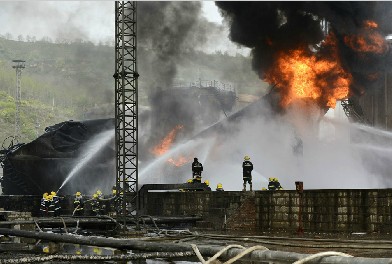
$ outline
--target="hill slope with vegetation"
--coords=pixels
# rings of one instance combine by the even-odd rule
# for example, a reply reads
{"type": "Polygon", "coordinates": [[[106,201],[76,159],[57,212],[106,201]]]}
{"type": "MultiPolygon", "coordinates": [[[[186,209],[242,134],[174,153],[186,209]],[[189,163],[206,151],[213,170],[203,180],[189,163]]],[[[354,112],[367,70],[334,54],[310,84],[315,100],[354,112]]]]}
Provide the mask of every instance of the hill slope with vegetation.
{"type": "MultiPolygon", "coordinates": [[[[0,38],[0,142],[8,136],[14,135],[15,111],[15,105],[14,96],[16,88],[16,75],[12,60],[21,59],[26,61],[26,68],[23,69],[21,82],[22,98],[20,115],[22,126],[21,142],[29,142],[44,132],[45,127],[60,122],[71,119],[75,120],[113,116],[114,110],[114,82],[113,78],[114,68],[114,47],[103,45],[95,45],[89,42],[59,43],[52,43],[48,41],[17,41],[0,38]]],[[[241,55],[233,56],[219,52],[210,55],[199,51],[193,51],[178,62],[176,79],[186,82],[190,82],[200,79],[215,80],[232,83],[238,92],[259,95],[265,92],[266,85],[261,82],[251,68],[250,58],[241,55]]],[[[147,97],[150,90],[155,88],[149,84],[154,83],[154,73],[149,65],[154,62],[149,50],[138,47],[139,95],[140,105],[148,105],[147,97]]]]}

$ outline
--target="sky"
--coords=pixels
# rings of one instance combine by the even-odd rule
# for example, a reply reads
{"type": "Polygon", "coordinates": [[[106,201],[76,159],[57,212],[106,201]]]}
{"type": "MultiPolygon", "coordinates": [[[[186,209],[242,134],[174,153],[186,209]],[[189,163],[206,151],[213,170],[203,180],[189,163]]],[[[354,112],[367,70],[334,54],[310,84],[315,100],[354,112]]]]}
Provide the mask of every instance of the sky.
{"type": "MultiPolygon", "coordinates": [[[[100,42],[106,44],[113,42],[114,36],[114,1],[13,1],[0,1],[0,34],[4,36],[8,33],[12,35],[12,39],[17,40],[19,35],[23,36],[23,41],[28,36],[35,36],[37,41],[47,36],[54,41],[61,38],[74,39],[79,39],[92,42],[97,44],[100,42]]],[[[223,19],[213,1],[202,1],[202,13],[208,21],[220,24],[223,24],[223,19]]],[[[227,37],[227,42],[219,43],[217,49],[231,53],[239,52],[243,54],[248,54],[247,49],[240,49],[228,39],[228,27],[225,27],[223,38],[227,37]]]]}

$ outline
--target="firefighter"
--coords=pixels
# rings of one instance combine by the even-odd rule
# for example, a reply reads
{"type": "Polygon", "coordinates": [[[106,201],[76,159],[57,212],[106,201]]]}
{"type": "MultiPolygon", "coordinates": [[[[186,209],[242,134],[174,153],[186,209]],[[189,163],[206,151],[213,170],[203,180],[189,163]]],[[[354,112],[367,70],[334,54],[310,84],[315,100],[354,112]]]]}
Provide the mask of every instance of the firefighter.
{"type": "Polygon", "coordinates": [[[203,170],[203,166],[202,165],[195,156],[194,161],[192,164],[192,174],[193,182],[200,183],[201,183],[201,178],[202,180],[201,174],[203,170]]]}
{"type": "Polygon", "coordinates": [[[91,201],[91,208],[94,214],[95,215],[97,216],[101,214],[101,207],[100,200],[97,193],[94,193],[92,198],[91,201]]]}
{"type": "Polygon", "coordinates": [[[47,197],[48,203],[49,204],[48,207],[48,216],[53,217],[55,213],[55,204],[53,200],[53,197],[50,193],[47,197]]]}
{"type": "Polygon", "coordinates": [[[84,199],[81,193],[82,192],[78,192],[80,191],[76,192],[73,203],[74,207],[73,215],[75,215],[79,216],[83,215],[84,205],[84,199]]]}
{"type": "Polygon", "coordinates": [[[275,178],[270,177],[269,179],[268,190],[272,190],[272,191],[276,190],[275,180],[274,180],[275,178]]]}
{"type": "Polygon", "coordinates": [[[114,210],[117,214],[121,213],[123,197],[123,192],[121,192],[118,194],[116,189],[112,189],[112,193],[113,197],[112,198],[113,200],[114,210]]]}
{"type": "Polygon", "coordinates": [[[279,178],[274,178],[275,191],[276,190],[283,190],[283,189],[278,179],[279,178]]]}
{"type": "Polygon", "coordinates": [[[46,216],[48,215],[49,203],[48,197],[48,193],[46,193],[48,192],[44,193],[42,199],[41,197],[40,210],[41,216],[46,216]]]}
{"type": "Polygon", "coordinates": [[[223,187],[221,183],[218,183],[217,186],[216,191],[224,191],[223,187]]]}
{"type": "Polygon", "coordinates": [[[56,192],[52,191],[51,194],[52,198],[52,202],[54,205],[54,216],[59,216],[60,214],[61,207],[60,202],[60,198],[58,197],[56,192]]]}
{"type": "Polygon", "coordinates": [[[250,162],[250,158],[247,154],[244,158],[243,165],[242,163],[243,173],[243,191],[246,191],[246,183],[248,182],[250,187],[250,191],[252,191],[252,177],[251,173],[253,169],[253,165],[251,161],[250,162]]]}
{"type": "Polygon", "coordinates": [[[96,192],[96,194],[97,194],[99,199],[103,199],[103,195],[101,191],[101,190],[98,189],[96,192]]]}

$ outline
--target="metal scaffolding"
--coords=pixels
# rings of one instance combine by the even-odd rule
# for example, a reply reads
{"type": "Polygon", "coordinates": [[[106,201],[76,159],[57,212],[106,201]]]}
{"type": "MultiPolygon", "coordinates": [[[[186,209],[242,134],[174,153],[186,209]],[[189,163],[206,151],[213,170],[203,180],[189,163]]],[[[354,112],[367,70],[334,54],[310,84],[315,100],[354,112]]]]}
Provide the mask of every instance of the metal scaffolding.
{"type": "Polygon", "coordinates": [[[16,81],[15,102],[16,106],[15,117],[15,138],[19,138],[21,134],[20,114],[21,94],[21,77],[22,71],[25,67],[25,61],[23,60],[13,60],[14,65],[12,66],[16,71],[16,81]]]}
{"type": "Polygon", "coordinates": [[[137,142],[138,136],[138,95],[137,91],[138,81],[138,76],[136,64],[136,1],[131,1],[125,2],[119,1],[115,1],[115,72],[113,76],[115,80],[115,120],[116,168],[116,187],[118,196],[123,193],[121,209],[118,216],[125,220],[125,216],[133,216],[138,217],[138,146],[137,142]]]}

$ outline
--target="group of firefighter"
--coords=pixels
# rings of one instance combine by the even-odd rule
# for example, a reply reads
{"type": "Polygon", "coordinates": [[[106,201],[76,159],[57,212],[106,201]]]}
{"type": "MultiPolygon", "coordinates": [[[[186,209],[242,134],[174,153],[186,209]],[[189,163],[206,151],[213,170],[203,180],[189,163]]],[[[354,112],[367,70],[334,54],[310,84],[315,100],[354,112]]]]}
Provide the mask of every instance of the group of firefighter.
{"type": "MultiPolygon", "coordinates": [[[[104,215],[106,210],[107,202],[108,200],[117,213],[121,208],[123,192],[118,193],[115,187],[112,188],[112,197],[105,198],[101,191],[97,190],[90,199],[86,199],[79,190],[75,194],[73,202],[73,211],[72,215],[79,216],[85,215],[85,207],[86,203],[89,203],[91,208],[92,214],[96,216],[104,215]]],[[[50,194],[44,193],[41,199],[40,210],[41,216],[59,216],[61,211],[60,198],[53,190],[50,194]]]]}
{"type": "MultiPolygon", "coordinates": [[[[246,187],[248,183],[249,185],[249,190],[252,191],[252,178],[253,164],[250,160],[250,156],[246,155],[242,164],[243,172],[243,187],[242,191],[246,191],[246,187]]],[[[195,156],[194,161],[192,164],[192,179],[187,180],[187,183],[201,183],[202,179],[201,175],[203,170],[203,166],[198,160],[195,156]]],[[[271,178],[273,177],[269,178],[268,190],[274,191],[277,190],[283,190],[283,189],[277,178],[271,178]]],[[[217,183],[216,191],[224,191],[223,186],[221,183],[217,183]]],[[[208,186],[209,186],[209,182],[207,179],[204,183],[208,186]]],[[[262,188],[262,190],[266,190],[266,188],[262,188]]]]}
{"type": "Polygon", "coordinates": [[[53,191],[49,193],[44,193],[42,199],[41,198],[40,209],[41,215],[46,216],[59,216],[60,214],[61,207],[60,203],[60,199],[57,195],[56,192],[53,191]]]}
{"type": "MultiPolygon", "coordinates": [[[[80,216],[84,216],[85,206],[86,203],[90,203],[91,210],[95,216],[104,215],[107,203],[105,201],[111,201],[111,203],[114,207],[113,209],[117,212],[122,209],[123,192],[117,193],[116,187],[112,187],[112,196],[105,199],[101,191],[97,190],[93,195],[91,199],[85,199],[81,192],[76,192],[74,198],[73,204],[74,206],[73,215],[80,216]]],[[[61,208],[60,201],[60,197],[53,191],[50,193],[44,193],[41,200],[40,209],[42,216],[59,216],[61,208]]],[[[252,177],[253,165],[248,155],[246,155],[242,164],[243,172],[243,191],[246,191],[247,184],[249,184],[249,190],[252,191],[252,177]]],[[[194,162],[192,164],[192,179],[187,180],[187,183],[201,183],[202,179],[203,165],[198,160],[198,158],[194,158],[194,162]]],[[[281,190],[283,189],[277,178],[269,178],[268,190],[281,190]]],[[[218,183],[215,191],[224,191],[222,183],[218,183]]],[[[209,181],[207,180],[203,182],[209,187],[209,181]]],[[[262,188],[262,190],[267,190],[266,188],[262,188]]]]}

